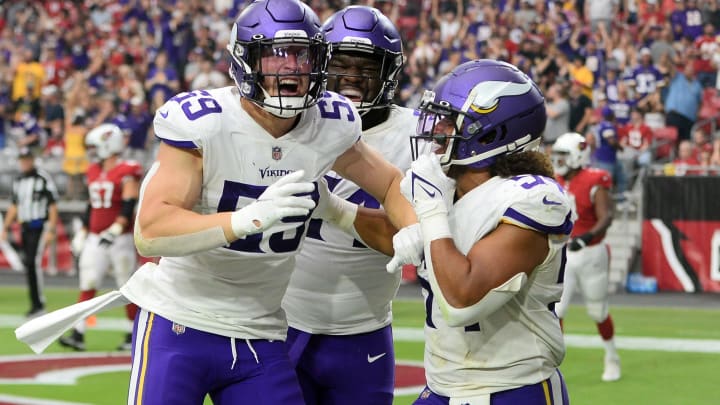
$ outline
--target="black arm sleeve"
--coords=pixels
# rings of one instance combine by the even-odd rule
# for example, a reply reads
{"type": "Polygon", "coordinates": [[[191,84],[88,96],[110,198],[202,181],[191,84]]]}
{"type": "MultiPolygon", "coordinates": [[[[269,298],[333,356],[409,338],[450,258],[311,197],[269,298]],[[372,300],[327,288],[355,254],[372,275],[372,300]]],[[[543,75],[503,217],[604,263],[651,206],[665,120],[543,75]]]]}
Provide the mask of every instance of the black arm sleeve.
{"type": "Polygon", "coordinates": [[[85,212],[80,218],[84,227],[89,229],[89,223],[90,215],[92,207],[91,208],[91,203],[88,201],[85,212]]]}
{"type": "Polygon", "coordinates": [[[133,218],[135,206],[137,202],[137,199],[124,199],[122,202],[122,206],[121,210],[120,215],[121,216],[125,217],[130,222],[133,218]]]}

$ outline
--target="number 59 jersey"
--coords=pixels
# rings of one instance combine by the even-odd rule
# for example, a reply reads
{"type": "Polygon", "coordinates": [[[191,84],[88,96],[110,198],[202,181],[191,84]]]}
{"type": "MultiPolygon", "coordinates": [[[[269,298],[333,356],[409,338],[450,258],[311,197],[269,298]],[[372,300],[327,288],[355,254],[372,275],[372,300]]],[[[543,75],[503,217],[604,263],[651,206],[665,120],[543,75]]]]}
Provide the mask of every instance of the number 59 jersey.
{"type": "MultiPolygon", "coordinates": [[[[321,95],[317,105],[303,112],[294,128],[280,138],[275,138],[255,122],[242,107],[237,89],[233,87],[179,94],[157,110],[154,122],[155,134],[164,142],[175,147],[198,150],[202,155],[203,169],[201,194],[193,210],[203,214],[234,211],[252,203],[272,184],[285,174],[304,169],[306,181],[316,181],[330,169],[338,157],[359,140],[361,132],[360,117],[351,102],[342,96],[328,92],[321,95]]],[[[307,230],[309,216],[285,218],[265,232],[247,236],[226,246],[183,257],[163,257],[153,271],[138,271],[127,289],[129,298],[141,307],[186,326],[220,335],[239,338],[285,340],[287,325],[281,304],[294,264],[294,257],[301,246],[307,230]]],[[[315,190],[312,197],[317,201],[318,195],[315,190]]]]}
{"type": "Polygon", "coordinates": [[[548,235],[549,252],[544,262],[532,271],[525,286],[504,305],[487,317],[464,327],[451,327],[446,324],[427,281],[428,269],[422,266],[419,273],[428,311],[425,328],[425,366],[428,385],[434,392],[444,396],[455,397],[482,395],[537,383],[549,377],[561,362],[565,352],[563,338],[558,319],[551,308],[561,298],[564,262],[564,245],[572,229],[572,212],[570,200],[563,190],[554,180],[542,176],[523,175],[510,178],[493,177],[464,196],[449,209],[449,222],[455,245],[466,256],[475,243],[493,231],[502,222],[548,235]]]}

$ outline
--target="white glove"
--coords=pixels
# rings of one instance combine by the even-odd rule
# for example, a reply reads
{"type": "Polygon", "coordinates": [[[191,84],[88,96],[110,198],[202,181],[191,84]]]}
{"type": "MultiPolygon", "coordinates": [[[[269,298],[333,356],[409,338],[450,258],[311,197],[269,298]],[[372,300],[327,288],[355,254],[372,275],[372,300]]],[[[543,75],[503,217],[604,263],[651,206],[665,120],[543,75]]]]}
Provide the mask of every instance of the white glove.
{"type": "Polygon", "coordinates": [[[413,206],[418,219],[421,225],[424,240],[428,242],[437,239],[451,237],[447,217],[448,210],[447,205],[452,203],[455,189],[455,181],[447,177],[442,170],[437,156],[434,154],[422,155],[412,163],[400,185],[401,192],[413,206]]]}
{"type": "Polygon", "coordinates": [[[310,198],[310,194],[315,188],[314,183],[298,181],[305,175],[302,169],[282,177],[270,186],[252,203],[232,213],[231,218],[231,227],[236,237],[240,238],[265,231],[278,221],[284,217],[303,216],[308,215],[310,209],[315,208],[315,202],[310,198]],[[301,197],[295,196],[295,194],[308,194],[301,197]]]}
{"type": "Polygon", "coordinates": [[[84,247],[85,242],[87,238],[87,231],[84,229],[79,229],[72,238],[71,243],[71,251],[75,257],[79,257],[84,247]]]}
{"type": "Polygon", "coordinates": [[[112,225],[103,231],[99,235],[100,239],[98,245],[107,247],[113,244],[113,243],[118,236],[122,234],[123,229],[122,225],[117,223],[113,223],[112,225]]]}
{"type": "Polygon", "coordinates": [[[391,260],[386,266],[387,272],[393,274],[402,268],[406,264],[411,264],[415,266],[419,266],[422,260],[424,251],[423,245],[423,241],[420,224],[416,223],[399,230],[393,237],[393,243],[394,255],[391,260]]]}
{"type": "Polygon", "coordinates": [[[318,187],[319,198],[317,206],[313,212],[312,217],[321,219],[334,224],[347,232],[351,232],[354,224],[358,209],[358,205],[354,204],[335,195],[330,192],[325,178],[324,177],[317,181],[318,187]]]}

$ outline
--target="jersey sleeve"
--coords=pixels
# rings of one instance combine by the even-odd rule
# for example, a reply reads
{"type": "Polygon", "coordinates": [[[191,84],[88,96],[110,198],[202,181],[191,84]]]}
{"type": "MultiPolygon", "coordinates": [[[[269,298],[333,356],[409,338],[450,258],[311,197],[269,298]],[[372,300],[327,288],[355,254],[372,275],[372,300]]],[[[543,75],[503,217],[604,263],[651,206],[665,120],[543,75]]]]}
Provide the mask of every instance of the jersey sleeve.
{"type": "MultiPolygon", "coordinates": [[[[541,180],[526,191],[513,193],[513,199],[502,215],[502,222],[512,224],[522,228],[529,229],[550,235],[567,235],[571,233],[574,221],[571,202],[567,194],[555,180],[538,176],[541,180]]],[[[531,183],[526,183],[518,186],[523,187],[531,183]]]]}
{"type": "Polygon", "coordinates": [[[608,189],[612,187],[613,182],[610,173],[604,170],[600,169],[594,169],[592,173],[591,181],[593,187],[598,186],[608,189]]]}
{"type": "Polygon", "coordinates": [[[137,180],[141,180],[143,176],[143,169],[141,165],[137,162],[133,161],[127,161],[123,164],[125,165],[124,173],[124,177],[131,177],[137,180]]]}
{"type": "Polygon", "coordinates": [[[203,149],[205,136],[216,132],[221,126],[221,116],[222,108],[217,100],[208,91],[193,91],[179,94],[169,100],[156,111],[153,123],[155,135],[163,142],[172,146],[184,149],[203,149]]]}
{"type": "Polygon", "coordinates": [[[360,115],[352,101],[341,95],[333,92],[328,91],[323,93],[318,102],[319,114],[322,124],[321,136],[323,137],[321,144],[323,144],[327,152],[338,156],[348,149],[362,138],[362,127],[360,115]]]}

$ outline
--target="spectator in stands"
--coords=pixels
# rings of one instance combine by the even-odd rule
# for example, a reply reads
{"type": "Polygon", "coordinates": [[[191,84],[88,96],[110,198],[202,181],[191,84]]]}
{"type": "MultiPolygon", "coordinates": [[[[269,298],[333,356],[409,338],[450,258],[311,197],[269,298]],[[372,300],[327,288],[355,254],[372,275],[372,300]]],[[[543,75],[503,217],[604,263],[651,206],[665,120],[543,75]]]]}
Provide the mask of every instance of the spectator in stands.
{"type": "Polygon", "coordinates": [[[692,142],[688,140],[682,140],[678,146],[678,156],[673,160],[672,164],[674,168],[674,175],[679,176],[700,174],[699,173],[698,167],[700,163],[694,154],[692,142]]]}
{"type": "Polygon", "coordinates": [[[148,111],[148,107],[142,96],[135,96],[130,101],[128,110],[124,116],[124,120],[118,123],[122,124],[121,128],[127,137],[127,147],[124,152],[123,157],[128,160],[134,160],[147,169],[147,164],[149,159],[150,143],[152,140],[152,128],[151,130],[153,116],[148,111]]]}
{"type": "Polygon", "coordinates": [[[613,20],[618,14],[620,1],[618,0],[585,0],[585,15],[589,20],[591,24],[591,28],[594,32],[599,29],[599,25],[602,24],[606,32],[610,31],[612,26],[613,20]]]}
{"type": "Polygon", "coordinates": [[[145,83],[145,89],[151,104],[151,110],[154,111],[179,90],[179,80],[177,72],[174,67],[168,65],[168,57],[166,53],[162,51],[157,54],[154,62],[154,66],[149,70],[145,83]]]}
{"type": "Polygon", "coordinates": [[[41,92],[42,97],[41,110],[41,115],[39,120],[39,124],[45,131],[50,139],[62,139],[64,128],[63,129],[64,123],[65,115],[60,92],[57,86],[50,84],[52,85],[44,86],[41,92]]]}
{"type": "Polygon", "coordinates": [[[568,70],[570,77],[574,84],[579,84],[581,87],[581,91],[588,99],[592,100],[593,96],[592,91],[594,82],[593,73],[585,64],[585,57],[579,54],[577,54],[572,57],[568,70]]]}
{"type": "Polygon", "coordinates": [[[62,170],[68,177],[66,192],[65,197],[71,200],[81,200],[85,198],[85,191],[84,176],[87,170],[89,163],[86,155],[85,142],[84,138],[87,131],[85,124],[85,112],[81,109],[77,108],[72,111],[71,115],[66,116],[64,127],[64,156],[62,166],[62,170]]]}
{"type": "Polygon", "coordinates": [[[585,133],[590,124],[592,113],[592,100],[583,93],[583,84],[577,81],[573,80],[570,87],[569,96],[570,107],[569,124],[570,130],[579,133],[585,133]]]}
{"type": "Polygon", "coordinates": [[[653,63],[657,66],[661,64],[661,57],[664,55],[668,55],[671,61],[675,59],[677,53],[673,47],[672,34],[668,27],[660,25],[655,25],[651,27],[650,36],[652,42],[649,47],[653,63]]]}
{"type": "Polygon", "coordinates": [[[715,27],[708,23],[703,26],[703,34],[699,36],[695,39],[694,44],[697,56],[694,63],[697,77],[703,87],[715,87],[717,68],[713,64],[713,57],[719,48],[716,39],[716,32],[715,27]]]}
{"type": "Polygon", "coordinates": [[[440,26],[440,42],[446,48],[450,46],[457,36],[461,26],[461,18],[457,17],[464,15],[462,0],[457,0],[455,5],[446,4],[443,8],[443,10],[440,10],[440,0],[432,0],[432,6],[431,13],[433,20],[440,26]]]}
{"type": "Polygon", "coordinates": [[[642,112],[635,107],[631,112],[630,122],[619,130],[620,136],[620,144],[622,147],[622,151],[619,155],[623,161],[632,163],[630,165],[626,165],[625,168],[637,166],[647,166],[651,163],[652,157],[652,153],[650,147],[652,143],[652,130],[646,125],[645,125],[642,112]]]}
{"type": "Polygon", "coordinates": [[[712,144],[707,143],[700,152],[699,164],[701,168],[700,170],[700,174],[705,175],[718,175],[720,168],[715,166],[712,160],[713,148],[712,144]]]}
{"type": "Polygon", "coordinates": [[[720,166],[720,138],[716,138],[713,142],[712,145],[711,164],[714,166],[720,166]]]}
{"type": "Polygon", "coordinates": [[[705,149],[707,145],[710,145],[710,140],[708,135],[703,127],[698,127],[693,131],[692,138],[692,153],[699,162],[700,158],[701,152],[705,149]]]}
{"type": "Polygon", "coordinates": [[[563,86],[559,84],[552,84],[546,93],[546,102],[547,122],[545,130],[542,136],[543,145],[547,147],[551,146],[559,136],[570,131],[569,127],[570,121],[570,104],[565,94],[565,90],[563,86]]]}
{"type": "Polygon", "coordinates": [[[7,139],[8,135],[6,131],[12,118],[12,103],[10,97],[9,90],[8,92],[9,87],[3,85],[1,76],[0,79],[0,150],[4,149],[8,143],[7,139]]]}
{"type": "Polygon", "coordinates": [[[205,89],[223,87],[228,85],[227,79],[227,75],[220,72],[215,68],[211,59],[201,59],[199,67],[199,71],[192,81],[189,87],[192,90],[205,89]]]}
{"type": "Polygon", "coordinates": [[[57,207],[58,193],[52,178],[45,172],[35,167],[35,156],[30,148],[24,147],[19,150],[18,162],[21,175],[13,181],[11,204],[5,216],[0,233],[0,240],[7,240],[11,225],[17,221],[20,225],[24,266],[26,271],[31,307],[25,316],[30,317],[39,316],[45,312],[45,299],[42,289],[42,274],[40,265],[45,244],[54,241],[57,223],[59,217],[57,207]]]}
{"type": "Polygon", "coordinates": [[[630,122],[631,114],[631,110],[637,105],[637,101],[629,98],[626,83],[621,82],[617,84],[617,99],[614,101],[609,101],[608,105],[613,111],[617,124],[620,126],[626,125],[630,122]]]}
{"type": "Polygon", "coordinates": [[[697,7],[697,0],[685,0],[685,6],[683,15],[684,17],[682,21],[682,36],[688,38],[693,41],[703,34],[703,26],[702,13],[697,7]]]}
{"type": "Polygon", "coordinates": [[[24,147],[32,149],[33,153],[39,153],[44,147],[46,139],[46,134],[39,124],[36,117],[29,112],[22,112],[18,111],[14,116],[11,126],[10,132],[18,149],[24,147]]]}
{"type": "Polygon", "coordinates": [[[39,112],[39,102],[41,89],[45,80],[45,72],[42,65],[35,59],[33,49],[25,48],[20,52],[21,60],[15,67],[12,91],[12,99],[16,106],[20,104],[26,103],[30,106],[28,111],[33,113],[37,116],[39,112]]]}
{"type": "Polygon", "coordinates": [[[640,57],[639,64],[633,68],[631,75],[628,81],[634,91],[635,99],[639,101],[644,98],[653,93],[659,88],[664,86],[663,76],[653,64],[650,48],[644,47],[639,52],[640,57]]]}
{"type": "Polygon", "coordinates": [[[594,141],[595,148],[592,157],[592,166],[606,171],[612,175],[614,190],[619,200],[623,199],[622,194],[625,190],[626,183],[625,174],[622,165],[617,158],[617,153],[623,149],[619,142],[618,131],[613,110],[607,107],[602,110],[602,116],[601,120],[592,132],[591,137],[594,141]]]}
{"type": "Polygon", "coordinates": [[[679,140],[686,140],[690,139],[690,130],[695,121],[696,121],[702,98],[702,88],[700,83],[695,76],[694,67],[692,61],[687,61],[683,70],[675,73],[670,83],[665,103],[666,125],[676,127],[678,131],[679,140]]]}

